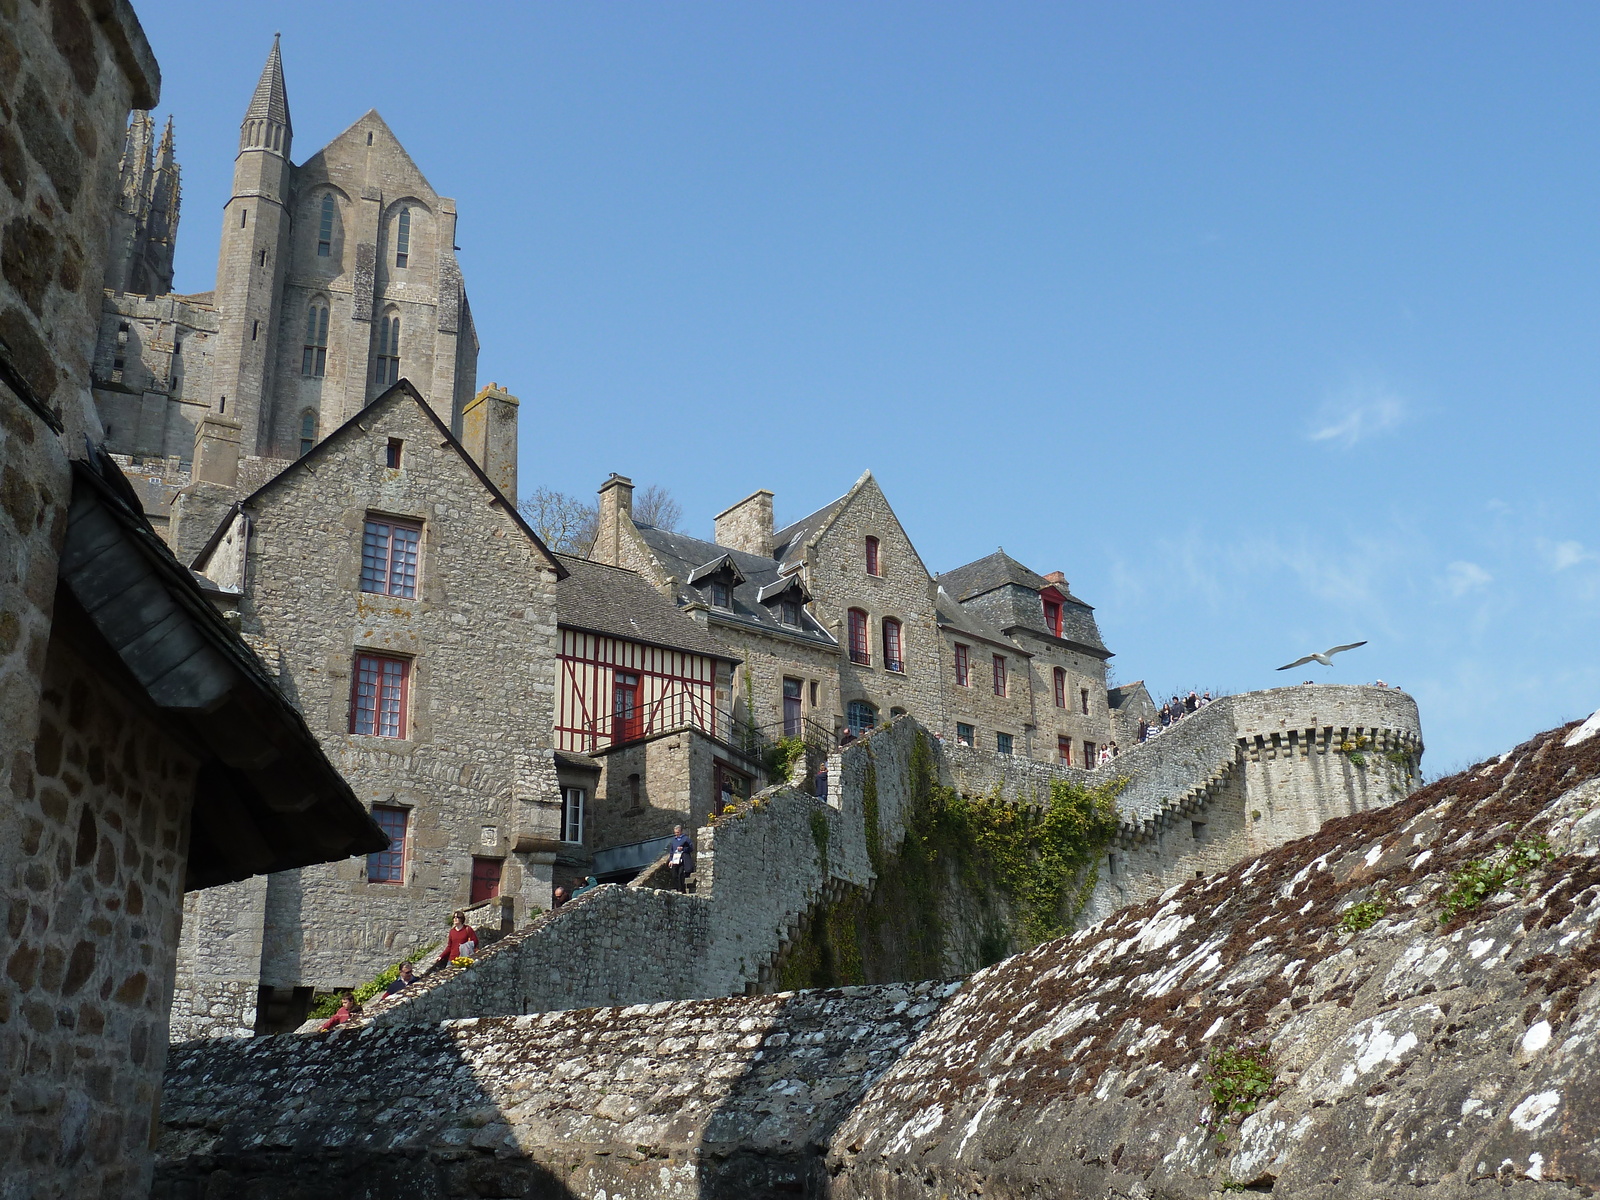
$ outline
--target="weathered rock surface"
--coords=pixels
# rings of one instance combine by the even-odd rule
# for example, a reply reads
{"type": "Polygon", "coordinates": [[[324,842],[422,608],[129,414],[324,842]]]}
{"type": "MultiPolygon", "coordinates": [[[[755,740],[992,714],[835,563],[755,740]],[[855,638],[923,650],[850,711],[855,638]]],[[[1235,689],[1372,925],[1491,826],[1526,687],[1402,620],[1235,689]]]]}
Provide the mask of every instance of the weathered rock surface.
{"type": "Polygon", "coordinates": [[[1199,1198],[1224,1188],[1312,1199],[1591,1195],[1600,1185],[1600,935],[1600,736],[1565,746],[1566,729],[1539,737],[1493,763],[1433,785],[1395,806],[1329,822],[1322,831],[975,975],[912,1049],[876,1084],[830,1141],[830,1196],[907,1200],[921,1196],[1199,1198]],[[1276,1061],[1276,1093],[1221,1142],[1204,1124],[1216,1116],[1206,1079],[1210,1054],[1245,1042],[1267,1047],[1276,1061]],[[1441,925],[1439,903],[1455,871],[1511,840],[1546,838],[1554,855],[1524,883],[1441,925]],[[1342,910],[1373,897],[1387,897],[1387,916],[1358,933],[1342,926],[1342,910]]]}
{"type": "Polygon", "coordinates": [[[923,983],[611,1008],[373,1028],[321,1036],[199,1041],[174,1048],[169,1059],[154,1197],[336,1198],[477,1196],[738,1198],[815,1192],[821,1187],[819,1145],[871,1082],[905,1050],[959,983],[923,983]]]}
{"type": "Polygon", "coordinates": [[[172,1052],[155,1195],[162,1197],[526,1196],[615,1200],[812,1195],[881,1200],[1066,1197],[1171,1200],[1251,1192],[1313,1200],[1575,1197],[1600,1189],[1600,739],[1560,730],[1391,806],[1332,821],[1317,834],[1179,889],[955,984],[896,985],[372,1028],[350,1033],[193,1044],[172,1052]],[[1207,1076],[1213,1053],[1247,1044],[1266,1048],[1276,1063],[1272,1095],[1220,1141],[1207,1076]],[[1549,855],[1516,884],[1442,924],[1440,903],[1456,872],[1516,839],[1548,842],[1549,855]],[[1387,910],[1371,927],[1352,932],[1341,919],[1351,905],[1378,898],[1387,910]]]}

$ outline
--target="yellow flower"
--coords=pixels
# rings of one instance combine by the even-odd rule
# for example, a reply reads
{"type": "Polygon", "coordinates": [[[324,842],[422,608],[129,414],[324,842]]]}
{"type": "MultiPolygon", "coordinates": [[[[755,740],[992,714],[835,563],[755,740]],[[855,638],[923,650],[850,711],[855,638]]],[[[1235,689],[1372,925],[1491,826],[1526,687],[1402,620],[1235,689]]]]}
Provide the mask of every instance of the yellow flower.
{"type": "Polygon", "coordinates": [[[458,967],[469,967],[475,964],[475,959],[470,957],[463,956],[459,956],[451,959],[451,965],[458,967]]]}

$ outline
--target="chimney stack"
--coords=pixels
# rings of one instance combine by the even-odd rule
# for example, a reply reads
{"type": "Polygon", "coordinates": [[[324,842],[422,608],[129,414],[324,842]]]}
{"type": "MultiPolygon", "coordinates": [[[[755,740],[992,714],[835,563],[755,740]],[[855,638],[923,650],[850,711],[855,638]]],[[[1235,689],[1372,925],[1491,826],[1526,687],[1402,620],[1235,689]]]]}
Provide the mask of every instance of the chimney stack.
{"type": "Polygon", "coordinates": [[[517,498],[517,445],[519,400],[492,382],[468,402],[462,413],[462,441],[468,452],[499,489],[515,504],[517,498]]]}
{"type": "Polygon", "coordinates": [[[216,411],[208,411],[197,424],[192,457],[191,480],[237,488],[242,424],[216,411]]]}
{"type": "Polygon", "coordinates": [[[714,541],[720,546],[767,558],[772,557],[774,528],[773,505],[774,492],[762,488],[716,516],[714,541]]]}
{"type": "Polygon", "coordinates": [[[629,478],[612,473],[599,490],[597,533],[589,558],[612,565],[623,566],[621,526],[624,518],[631,527],[633,483],[629,478]]]}

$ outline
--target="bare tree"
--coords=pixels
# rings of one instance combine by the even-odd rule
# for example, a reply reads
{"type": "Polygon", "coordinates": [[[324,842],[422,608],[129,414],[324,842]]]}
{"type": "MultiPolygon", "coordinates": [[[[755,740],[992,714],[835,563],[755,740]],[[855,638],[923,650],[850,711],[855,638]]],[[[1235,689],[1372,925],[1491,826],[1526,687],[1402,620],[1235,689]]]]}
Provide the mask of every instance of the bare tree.
{"type": "Polygon", "coordinates": [[[667,489],[657,484],[651,484],[640,493],[633,505],[633,517],[636,523],[669,532],[678,531],[683,515],[681,506],[671,495],[667,489]]]}
{"type": "Polygon", "coordinates": [[[519,511],[540,537],[552,550],[575,555],[586,555],[596,536],[598,515],[596,507],[577,498],[553,489],[540,487],[518,504],[519,511]]]}

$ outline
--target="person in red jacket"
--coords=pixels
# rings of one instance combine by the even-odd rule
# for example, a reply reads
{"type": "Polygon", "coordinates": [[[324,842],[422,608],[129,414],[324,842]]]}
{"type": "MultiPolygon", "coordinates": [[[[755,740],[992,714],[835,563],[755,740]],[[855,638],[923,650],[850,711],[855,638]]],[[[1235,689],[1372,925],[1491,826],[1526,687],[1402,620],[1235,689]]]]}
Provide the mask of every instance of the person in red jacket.
{"type": "Polygon", "coordinates": [[[351,992],[347,991],[342,993],[340,1006],[333,1016],[328,1019],[320,1028],[320,1032],[327,1032],[361,1014],[363,1010],[356,1003],[351,992]]]}
{"type": "Polygon", "coordinates": [[[457,957],[475,957],[478,941],[475,930],[467,924],[464,912],[459,910],[452,915],[452,925],[447,937],[445,945],[434,965],[435,970],[447,965],[457,957]]]}

